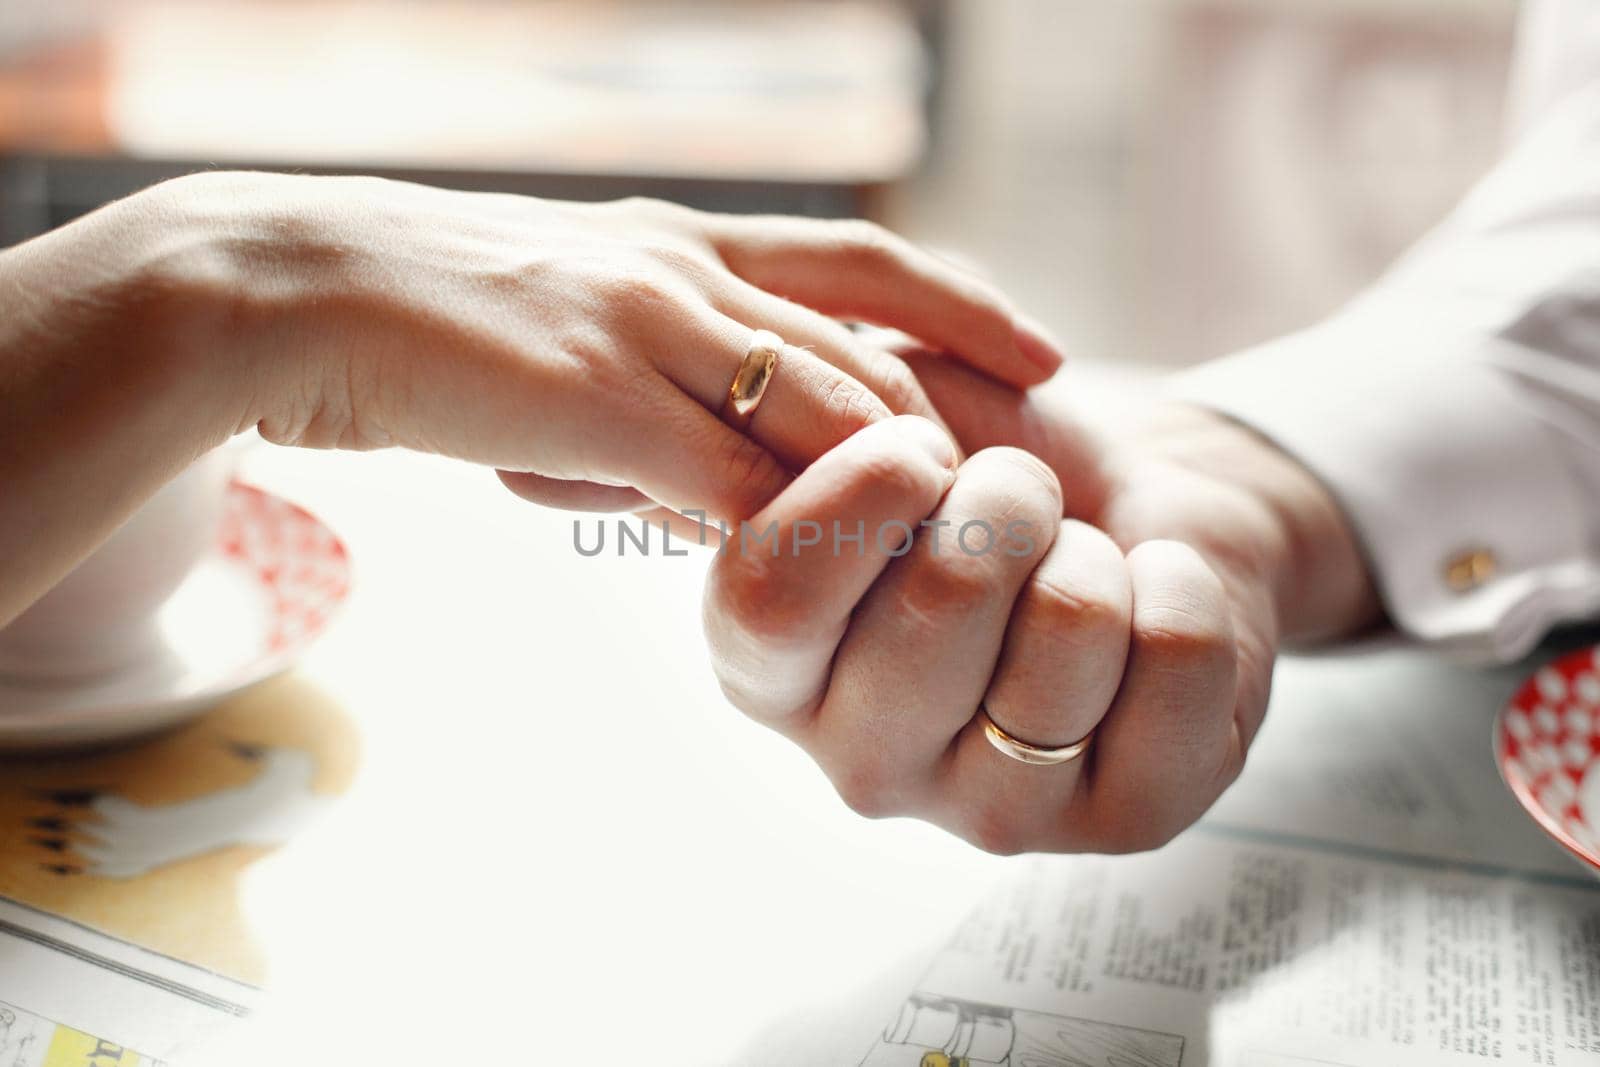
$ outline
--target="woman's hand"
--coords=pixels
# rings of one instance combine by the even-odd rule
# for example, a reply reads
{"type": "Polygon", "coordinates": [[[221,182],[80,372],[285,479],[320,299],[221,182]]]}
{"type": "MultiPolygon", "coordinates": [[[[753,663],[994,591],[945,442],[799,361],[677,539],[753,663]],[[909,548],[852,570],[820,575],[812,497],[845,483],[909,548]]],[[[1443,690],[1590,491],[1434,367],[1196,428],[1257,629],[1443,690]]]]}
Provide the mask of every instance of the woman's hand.
{"type": "Polygon", "coordinates": [[[748,536],[733,539],[714,565],[706,598],[706,626],[720,680],[733,703],[806,747],[854,809],[870,816],[915,814],[992,851],[1124,851],[1158,846],[1199,817],[1238,773],[1265,711],[1274,657],[1282,637],[1307,639],[1356,629],[1377,614],[1371,585],[1341,513],[1313,478],[1266,442],[1216,416],[1184,408],[1158,408],[1145,423],[1113,438],[1096,437],[1065,414],[937,358],[912,363],[972,457],[956,469],[953,450],[928,423],[902,418],[871,427],[817,462],[752,522],[753,534],[776,522],[778,552],[748,536]],[[1094,732],[1085,756],[1058,766],[1028,766],[996,752],[983,733],[980,706],[1009,734],[1042,747],[1065,746],[1094,732]],[[864,552],[830,538],[796,549],[836,523],[848,533],[866,524],[864,552]],[[896,556],[895,523],[916,530],[910,551],[896,556]],[[980,553],[987,534],[1017,533],[980,553]]]}
{"type": "Polygon", "coordinates": [[[1024,386],[1049,376],[1060,359],[992,293],[967,276],[868,223],[716,216],[649,200],[580,204],[448,191],[382,180],[211,173],[163,186],[179,231],[193,235],[201,271],[217,270],[230,331],[247,339],[262,377],[248,415],[271,441],[317,447],[410,447],[500,467],[523,495],[568,506],[635,509],[652,501],[738,519],[763,506],[795,472],[866,424],[893,411],[933,415],[932,407],[902,360],[859,342],[836,318],[886,322],[938,343],[1000,379],[1024,386]],[[790,345],[746,436],[719,422],[718,413],[755,329],[772,330],[790,345]]]}
{"type": "Polygon", "coordinates": [[[905,363],[860,341],[833,317],[888,323],[954,352],[997,379],[1023,386],[1047,378],[1061,358],[993,293],[955,269],[866,223],[716,216],[647,200],[588,205],[449,191],[366,178],[210,173],[168,181],[0,255],[0,622],[2,626],[83,557],[160,484],[209,447],[252,425],[278,444],[345,448],[410,447],[498,467],[510,488],[537,500],[571,507],[633,509],[656,503],[738,519],[760,509],[801,468],[862,427],[893,412],[934,412],[905,363]],[[788,342],[767,395],[744,434],[717,417],[755,329],[772,330],[788,342]]]}

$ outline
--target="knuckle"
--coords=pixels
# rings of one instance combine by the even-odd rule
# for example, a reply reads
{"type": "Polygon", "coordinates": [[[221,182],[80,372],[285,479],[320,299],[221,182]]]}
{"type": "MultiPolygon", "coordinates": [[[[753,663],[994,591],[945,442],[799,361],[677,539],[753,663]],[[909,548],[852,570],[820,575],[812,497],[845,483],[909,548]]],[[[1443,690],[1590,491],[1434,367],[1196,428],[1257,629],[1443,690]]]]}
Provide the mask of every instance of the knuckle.
{"type": "Polygon", "coordinates": [[[645,266],[612,268],[591,283],[603,296],[613,313],[643,313],[675,317],[685,302],[681,285],[661,270],[645,266]]]}
{"type": "Polygon", "coordinates": [[[879,398],[894,412],[900,414],[927,414],[935,410],[931,400],[910,367],[903,359],[888,353],[878,353],[872,361],[873,386],[879,398]]]}
{"type": "Polygon", "coordinates": [[[862,384],[848,377],[841,375],[833,380],[827,387],[822,399],[822,407],[830,416],[832,422],[849,428],[852,432],[861,429],[882,417],[883,412],[877,398],[862,384]]]}
{"type": "Polygon", "coordinates": [[[1163,587],[1184,588],[1209,595],[1220,595],[1220,582],[1206,561],[1194,547],[1180,540],[1155,537],[1138,542],[1128,551],[1127,558],[1131,569],[1151,583],[1156,583],[1163,587]]]}
{"type": "Polygon", "coordinates": [[[985,798],[975,804],[963,817],[960,836],[984,852],[998,856],[1014,856],[1037,849],[1036,835],[1019,819],[1015,809],[992,798],[985,798]]]}
{"type": "Polygon", "coordinates": [[[684,278],[702,288],[711,282],[716,273],[705,257],[686,248],[670,244],[658,244],[645,248],[645,255],[675,276],[684,278]]]}
{"type": "Polygon", "coordinates": [[[947,547],[941,554],[924,556],[926,565],[918,575],[901,593],[899,606],[905,618],[914,628],[935,634],[943,634],[953,619],[965,619],[984,610],[999,590],[999,579],[977,559],[965,557],[947,547]]]}
{"type": "Polygon", "coordinates": [[[964,277],[966,296],[972,314],[988,329],[1001,336],[1009,336],[1014,332],[1016,324],[1015,317],[1001,293],[986,282],[970,274],[964,277]]]}
{"type": "Polygon", "coordinates": [[[1008,337],[1014,333],[1017,327],[1016,317],[1006,306],[999,296],[984,288],[980,290],[976,297],[977,312],[980,318],[985,321],[988,328],[998,334],[1008,337]]]}
{"type": "Polygon", "coordinates": [[[736,540],[734,547],[718,560],[712,572],[707,600],[708,628],[713,615],[717,623],[731,624],[749,645],[771,652],[802,646],[814,639],[828,620],[819,618],[812,587],[784,579],[785,556],[774,556],[766,545],[746,550],[736,540]]]}
{"type": "Polygon", "coordinates": [[[1236,746],[1230,745],[1224,755],[1217,775],[1218,795],[1237,780],[1243,772],[1247,759],[1247,750],[1242,746],[1236,746]]]}
{"type": "Polygon", "coordinates": [[[835,240],[846,257],[865,267],[880,268],[900,265],[904,259],[903,241],[884,227],[864,219],[849,219],[832,223],[835,240]]]}
{"type": "Polygon", "coordinates": [[[611,202],[609,206],[613,210],[627,215],[652,221],[665,222],[687,221],[695,215],[691,208],[673,202],[641,195],[632,195],[611,202]]]}
{"type": "Polygon", "coordinates": [[[733,623],[738,629],[760,641],[784,637],[789,630],[773,609],[774,571],[775,560],[759,552],[744,551],[736,547],[717,559],[711,573],[707,601],[708,607],[715,616],[733,623]]]}
{"type": "Polygon", "coordinates": [[[781,474],[773,460],[759,445],[740,434],[724,434],[722,443],[716,447],[714,469],[722,472],[721,482],[729,499],[738,502],[741,513],[725,516],[735,521],[747,518],[771,500],[781,488],[781,474]]]}
{"type": "Polygon", "coordinates": [[[1129,808],[1123,817],[1103,826],[1089,835],[1087,843],[1091,851],[1109,854],[1127,854],[1154,851],[1170,843],[1184,827],[1183,823],[1174,820],[1152,816],[1149,812],[1136,808],[1129,808]]]}
{"type": "Polygon", "coordinates": [[[881,819],[901,814],[902,806],[899,801],[898,793],[883,767],[871,761],[855,761],[830,771],[830,780],[843,803],[855,814],[868,819],[881,819]]]}
{"type": "Polygon", "coordinates": [[[1181,605],[1162,605],[1141,610],[1133,629],[1133,640],[1141,656],[1147,658],[1153,665],[1189,674],[1215,674],[1232,669],[1235,657],[1233,637],[1226,628],[1181,605]]]}
{"type": "Polygon", "coordinates": [[[594,322],[566,323],[556,338],[558,349],[566,358],[554,368],[554,373],[564,386],[581,393],[591,401],[597,403],[647,400],[659,404],[662,381],[659,375],[640,372],[644,360],[632,346],[618,344],[615,337],[603,324],[594,322]]]}
{"type": "Polygon", "coordinates": [[[759,702],[754,698],[745,678],[733,668],[713,659],[713,675],[722,694],[729,704],[747,716],[758,721],[762,718],[755,712],[759,702]]]}
{"type": "Polygon", "coordinates": [[[1099,645],[1115,640],[1126,640],[1130,624],[1127,606],[1105,595],[1070,587],[1055,576],[1036,573],[1026,589],[1023,614],[1026,624],[1065,641],[1075,644],[1099,645]]]}
{"type": "Polygon", "coordinates": [[[1036,455],[1023,449],[1007,446],[986,448],[972,458],[984,457],[983,462],[1001,465],[1023,476],[1023,501],[1039,506],[1043,512],[1059,519],[1062,513],[1062,492],[1059,479],[1054,470],[1036,455]]]}
{"type": "Polygon", "coordinates": [[[883,448],[851,455],[847,468],[839,476],[840,483],[858,485],[871,490],[874,498],[882,500],[901,500],[929,505],[936,501],[943,487],[942,478],[931,462],[920,455],[912,455],[908,445],[904,450],[883,448]]]}
{"type": "Polygon", "coordinates": [[[1169,818],[1138,823],[1129,827],[1115,843],[1115,851],[1122,853],[1148,852],[1163,848],[1176,838],[1184,827],[1183,823],[1169,818]]]}
{"type": "Polygon", "coordinates": [[[654,214],[666,206],[665,202],[649,197],[635,194],[621,198],[611,202],[611,206],[616,210],[630,213],[643,214],[654,214]]]}
{"type": "MultiPolygon", "coordinates": [[[[665,409],[674,403],[676,389],[649,361],[650,355],[625,344],[619,345],[600,324],[579,324],[554,339],[546,373],[521,388],[544,391],[545,396],[575,410],[592,411],[613,419],[631,418],[636,411],[665,409]]],[[[616,472],[632,478],[647,470],[646,456],[617,456],[604,439],[587,438],[572,450],[573,465],[561,467],[560,476],[588,478],[616,463],[616,472]]],[[[685,424],[685,435],[698,432],[678,413],[669,416],[675,424],[685,424]]],[[[699,507],[707,501],[696,500],[677,502],[699,507]]],[[[539,403],[538,395],[532,395],[529,403],[539,403]]]]}

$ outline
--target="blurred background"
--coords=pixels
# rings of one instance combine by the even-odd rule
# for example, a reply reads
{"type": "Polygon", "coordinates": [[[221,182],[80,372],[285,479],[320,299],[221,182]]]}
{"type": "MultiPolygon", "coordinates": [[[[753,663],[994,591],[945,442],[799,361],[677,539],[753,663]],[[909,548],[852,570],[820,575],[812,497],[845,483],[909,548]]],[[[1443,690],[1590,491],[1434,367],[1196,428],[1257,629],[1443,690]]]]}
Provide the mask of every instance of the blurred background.
{"type": "Polygon", "coordinates": [[[1193,363],[1309,322],[1338,305],[1448,209],[1497,152],[1515,0],[207,0],[6,0],[0,7],[0,245],[14,243],[161,177],[216,165],[392,174],[440,184],[590,200],[643,193],[722,210],[870,216],[978,267],[1058,332],[1080,358],[1129,368],[1193,363]]]}

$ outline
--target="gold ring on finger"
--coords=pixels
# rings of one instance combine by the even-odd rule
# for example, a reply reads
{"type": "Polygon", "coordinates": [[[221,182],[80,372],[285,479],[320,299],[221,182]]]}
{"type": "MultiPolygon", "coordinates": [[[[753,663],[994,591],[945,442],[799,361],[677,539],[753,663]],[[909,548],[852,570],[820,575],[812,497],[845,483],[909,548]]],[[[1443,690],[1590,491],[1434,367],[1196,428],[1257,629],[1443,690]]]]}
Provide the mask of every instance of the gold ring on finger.
{"type": "Polygon", "coordinates": [[[1030,765],[1053,766],[1068,763],[1080,757],[1088,748],[1095,734],[1092,730],[1082,738],[1067,745],[1056,747],[1039,746],[1019,739],[998,725],[990,715],[986,706],[980,702],[978,714],[983,723],[985,736],[993,747],[1008,758],[1030,765]]]}
{"type": "Polygon", "coordinates": [[[722,414],[724,421],[742,431],[747,428],[763,398],[775,372],[784,341],[775,333],[762,329],[754,332],[747,352],[740,364],[730,386],[722,414]]]}

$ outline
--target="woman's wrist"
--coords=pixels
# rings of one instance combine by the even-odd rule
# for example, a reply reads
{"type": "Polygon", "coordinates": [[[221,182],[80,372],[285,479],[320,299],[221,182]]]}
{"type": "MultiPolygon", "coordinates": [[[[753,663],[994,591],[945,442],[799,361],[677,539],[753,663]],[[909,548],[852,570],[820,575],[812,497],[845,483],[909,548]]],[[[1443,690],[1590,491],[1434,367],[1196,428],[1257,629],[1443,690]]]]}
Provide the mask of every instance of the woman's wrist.
{"type": "Polygon", "coordinates": [[[10,369],[56,383],[61,400],[71,408],[94,404],[101,395],[114,395],[128,411],[157,411],[177,419],[165,423],[168,438],[180,441],[177,451],[199,450],[236,432],[241,400],[252,382],[226,342],[227,289],[215,269],[200,269],[194,243],[170,213],[146,201],[143,193],[107,207],[0,255],[0,272],[7,284],[9,326],[0,329],[0,344],[10,352],[10,369]]]}
{"type": "Polygon", "coordinates": [[[137,195],[0,254],[0,486],[0,625],[49,587],[172,476],[237,430],[247,384],[229,363],[208,297],[171,265],[172,221],[137,195]]]}
{"type": "Polygon", "coordinates": [[[1272,575],[1273,595],[1283,641],[1307,643],[1349,635],[1378,622],[1382,612],[1364,555],[1344,512],[1327,488],[1298,461],[1249,428],[1205,409],[1172,404],[1152,424],[1167,442],[1162,449],[1174,460],[1246,492],[1269,518],[1273,534],[1267,541],[1273,558],[1262,569],[1272,575]]]}
{"type": "Polygon", "coordinates": [[[270,262],[266,249],[272,241],[272,220],[263,207],[272,201],[259,195],[255,179],[278,176],[206,172],[168,181],[110,207],[107,222],[120,229],[130,250],[119,285],[143,304],[144,344],[160,350],[171,371],[183,379],[190,403],[200,404],[206,416],[205,435],[225,437],[248,429],[260,420],[262,407],[289,384],[274,360],[277,349],[266,338],[274,319],[268,305],[293,286],[294,277],[285,261],[270,262]]]}
{"type": "Polygon", "coordinates": [[[21,313],[8,316],[14,328],[0,331],[0,345],[28,348],[34,373],[57,376],[66,395],[83,399],[114,392],[127,412],[159,412],[168,440],[178,452],[199,452],[250,426],[249,411],[261,390],[264,370],[250,317],[244,311],[249,267],[218,218],[196,211],[192,177],[162,184],[110,205],[0,255],[0,267],[21,313]]]}
{"type": "MultiPolygon", "coordinates": [[[[218,401],[234,413],[232,432],[256,426],[275,443],[313,447],[376,447],[390,445],[372,411],[358,412],[360,406],[376,407],[371,387],[381,365],[404,367],[404,353],[444,316],[427,317],[426,305],[437,276],[409,274],[404,215],[381,214],[387,183],[368,178],[329,178],[249,172],[206,172],[169,181],[145,193],[163,236],[153,247],[149,274],[180,310],[167,327],[189,348],[200,347],[207,372],[221,388],[218,401]]],[[[439,350],[458,350],[464,339],[455,336],[439,350]]]]}

